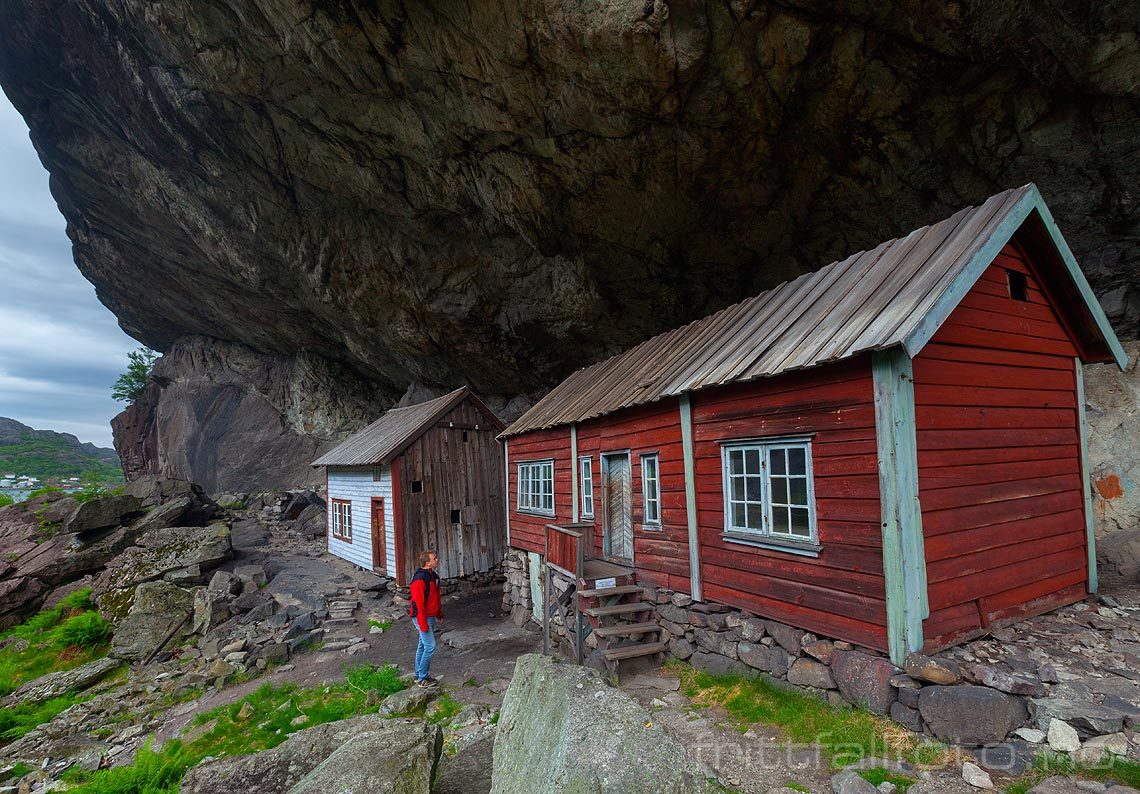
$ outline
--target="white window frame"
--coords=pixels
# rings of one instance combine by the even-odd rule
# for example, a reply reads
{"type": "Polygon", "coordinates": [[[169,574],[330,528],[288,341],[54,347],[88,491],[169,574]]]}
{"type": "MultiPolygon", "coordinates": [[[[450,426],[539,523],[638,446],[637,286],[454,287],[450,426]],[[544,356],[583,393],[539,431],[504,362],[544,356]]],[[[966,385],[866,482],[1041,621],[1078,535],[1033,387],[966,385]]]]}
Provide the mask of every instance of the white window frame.
{"type": "Polygon", "coordinates": [[[550,517],[555,516],[554,485],[554,459],[549,459],[523,461],[517,462],[517,508],[519,512],[550,517]],[[545,495],[541,489],[536,493],[532,487],[524,492],[524,478],[528,485],[535,482],[542,483],[549,479],[550,485],[550,504],[549,509],[543,505],[545,495]],[[549,467],[549,478],[545,477],[544,467],[549,467]],[[535,478],[536,471],[540,476],[535,478]],[[538,502],[535,506],[536,497],[538,502]]]}
{"type": "Polygon", "coordinates": [[[592,470],[592,458],[589,456],[582,456],[579,460],[580,483],[581,499],[581,514],[583,518],[594,518],[594,504],[592,470]]]}
{"type": "MultiPolygon", "coordinates": [[[[724,507],[724,532],[726,536],[735,536],[805,547],[819,547],[815,497],[812,449],[811,439],[803,437],[776,438],[722,442],[722,488],[724,507]],[[803,449],[805,456],[807,504],[795,506],[808,509],[808,537],[773,531],[773,505],[771,489],[770,452],[776,449],[803,449]],[[760,460],[760,474],[761,487],[760,500],[762,528],[740,527],[734,525],[730,456],[731,452],[757,450],[760,460]]],[[[747,500],[747,492],[744,500],[752,505],[756,502],[747,500]]]]}
{"type": "Polygon", "coordinates": [[[334,539],[348,543],[352,543],[352,501],[333,497],[330,501],[330,511],[331,533],[334,539]]]}
{"type": "Polygon", "coordinates": [[[661,485],[659,453],[654,452],[640,455],[642,482],[643,525],[654,528],[661,528],[661,485]],[[655,495],[651,500],[649,494],[650,478],[647,474],[646,461],[652,461],[654,473],[652,478],[655,495]],[[650,504],[653,508],[651,517],[650,504]]]}

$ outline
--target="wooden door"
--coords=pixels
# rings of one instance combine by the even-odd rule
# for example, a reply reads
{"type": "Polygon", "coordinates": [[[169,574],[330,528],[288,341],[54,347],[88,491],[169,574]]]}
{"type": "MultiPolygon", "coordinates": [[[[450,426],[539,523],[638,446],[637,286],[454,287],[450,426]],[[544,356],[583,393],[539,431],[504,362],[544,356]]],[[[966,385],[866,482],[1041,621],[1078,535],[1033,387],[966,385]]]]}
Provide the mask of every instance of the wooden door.
{"type": "Polygon", "coordinates": [[[632,564],[633,557],[632,501],[631,465],[628,453],[602,455],[604,527],[603,550],[605,556],[626,564],[632,564]]]}
{"type": "Polygon", "coordinates": [[[372,565],[374,570],[381,571],[387,574],[386,554],[385,511],[383,498],[373,497],[371,503],[371,521],[372,565]]]}

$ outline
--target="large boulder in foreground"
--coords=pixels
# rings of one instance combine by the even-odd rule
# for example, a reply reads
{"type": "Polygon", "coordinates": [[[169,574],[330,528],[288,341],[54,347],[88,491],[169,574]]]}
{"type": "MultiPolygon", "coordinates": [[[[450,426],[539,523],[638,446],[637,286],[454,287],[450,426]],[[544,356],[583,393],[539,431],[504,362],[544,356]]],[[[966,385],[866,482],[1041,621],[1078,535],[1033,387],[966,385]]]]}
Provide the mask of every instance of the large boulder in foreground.
{"type": "Polygon", "coordinates": [[[968,685],[952,686],[928,686],[920,689],[919,710],[928,729],[940,740],[965,746],[982,746],[1002,741],[1008,734],[1025,724],[1028,718],[1028,711],[1023,699],[987,687],[968,685]]]}
{"type": "Polygon", "coordinates": [[[653,720],[649,713],[622,690],[609,686],[597,672],[583,667],[557,663],[547,656],[532,654],[519,657],[501,709],[493,755],[492,794],[529,794],[539,789],[550,794],[598,791],[654,792],[664,794],[715,791],[708,772],[689,756],[685,747],[653,720]]]}
{"type": "Polygon", "coordinates": [[[114,632],[110,654],[114,658],[132,662],[144,661],[164,644],[173,639],[172,634],[186,634],[190,633],[194,604],[194,598],[192,593],[168,582],[156,581],[139,584],[135,591],[132,605],[126,617],[118,626],[114,632]]]}
{"type": "Polygon", "coordinates": [[[295,733],[279,746],[253,755],[204,761],[187,773],[179,787],[182,794],[334,794],[428,794],[442,749],[442,733],[439,727],[416,719],[388,719],[373,714],[321,725],[295,733]]]}

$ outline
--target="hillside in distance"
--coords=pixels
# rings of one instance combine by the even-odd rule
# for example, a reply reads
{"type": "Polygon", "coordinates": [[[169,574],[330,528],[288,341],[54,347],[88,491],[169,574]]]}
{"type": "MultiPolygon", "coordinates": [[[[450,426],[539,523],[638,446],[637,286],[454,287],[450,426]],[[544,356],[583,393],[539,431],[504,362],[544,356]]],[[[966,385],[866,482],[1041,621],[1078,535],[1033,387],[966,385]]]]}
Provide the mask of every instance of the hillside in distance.
{"type": "Polygon", "coordinates": [[[117,480],[123,477],[118,457],[114,450],[79,441],[74,435],[47,430],[36,430],[13,419],[0,417],[0,477],[9,473],[25,476],[31,476],[44,480],[52,478],[76,477],[92,470],[98,471],[102,480],[117,480]]]}

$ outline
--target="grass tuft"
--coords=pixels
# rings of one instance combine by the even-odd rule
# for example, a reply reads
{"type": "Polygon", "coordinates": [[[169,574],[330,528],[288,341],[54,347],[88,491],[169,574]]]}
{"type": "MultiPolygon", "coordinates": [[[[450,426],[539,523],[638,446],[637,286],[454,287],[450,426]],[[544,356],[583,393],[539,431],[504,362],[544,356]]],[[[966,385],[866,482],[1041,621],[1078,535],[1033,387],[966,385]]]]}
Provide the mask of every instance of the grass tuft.
{"type": "Polygon", "coordinates": [[[873,767],[859,772],[860,776],[862,777],[874,786],[878,787],[882,782],[890,782],[896,786],[897,791],[902,792],[906,792],[908,788],[916,782],[913,778],[903,775],[892,773],[882,767],[873,767]]]}

